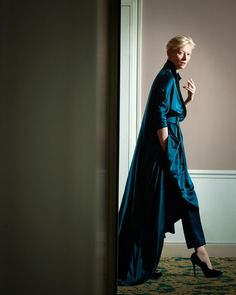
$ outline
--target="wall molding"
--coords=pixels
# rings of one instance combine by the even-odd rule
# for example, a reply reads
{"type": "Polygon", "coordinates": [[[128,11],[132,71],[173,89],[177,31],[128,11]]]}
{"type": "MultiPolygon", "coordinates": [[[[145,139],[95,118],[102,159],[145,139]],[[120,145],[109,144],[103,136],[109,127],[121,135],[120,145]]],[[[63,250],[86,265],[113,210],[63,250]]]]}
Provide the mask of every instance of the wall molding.
{"type": "Polygon", "coordinates": [[[119,143],[120,141],[119,150],[119,205],[122,198],[127,177],[129,169],[133,156],[141,121],[141,41],[142,33],[141,35],[142,25],[142,0],[121,0],[121,19],[120,68],[120,100],[119,133],[119,143]]]}
{"type": "Polygon", "coordinates": [[[236,179],[236,170],[191,170],[190,168],[189,173],[192,178],[209,178],[214,179],[218,178],[225,179],[236,179]]]}
{"type": "MultiPolygon", "coordinates": [[[[129,119],[128,117],[127,127],[129,131],[128,135],[129,145],[129,155],[128,157],[130,165],[133,155],[134,147],[135,147],[139,129],[141,121],[141,41],[142,19],[142,0],[121,0],[121,8],[126,8],[129,12],[129,20],[130,24],[129,29],[129,60],[127,60],[129,63],[129,86],[127,90],[129,99],[128,113],[129,119]]],[[[123,58],[123,56],[120,57],[123,58]]]]}

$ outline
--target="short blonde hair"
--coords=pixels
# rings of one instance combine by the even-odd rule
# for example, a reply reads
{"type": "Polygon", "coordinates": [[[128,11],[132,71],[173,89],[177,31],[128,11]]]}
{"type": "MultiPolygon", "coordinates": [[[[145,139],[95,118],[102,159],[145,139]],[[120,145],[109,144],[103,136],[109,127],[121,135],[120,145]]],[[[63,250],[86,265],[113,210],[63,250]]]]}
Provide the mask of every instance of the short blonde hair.
{"type": "Polygon", "coordinates": [[[192,49],[194,49],[195,45],[191,37],[187,37],[182,35],[178,35],[169,40],[166,46],[167,50],[176,50],[176,49],[184,47],[186,45],[191,45],[192,49]]]}

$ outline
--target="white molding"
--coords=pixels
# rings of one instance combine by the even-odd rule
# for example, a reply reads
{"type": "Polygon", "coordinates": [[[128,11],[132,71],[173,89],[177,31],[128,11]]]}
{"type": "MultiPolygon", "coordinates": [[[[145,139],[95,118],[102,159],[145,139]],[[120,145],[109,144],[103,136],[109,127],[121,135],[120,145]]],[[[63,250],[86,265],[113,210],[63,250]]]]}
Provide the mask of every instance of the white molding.
{"type": "MultiPolygon", "coordinates": [[[[128,172],[133,156],[141,121],[141,44],[142,0],[121,0],[121,28],[125,30],[124,32],[125,36],[124,43],[121,42],[121,46],[125,46],[126,49],[124,57],[121,52],[121,58],[124,58],[120,63],[124,62],[126,68],[121,79],[122,80],[121,87],[125,82],[125,86],[120,91],[120,107],[120,111],[125,113],[120,113],[120,150],[119,154],[120,158],[119,167],[119,205],[121,201],[128,172]],[[123,12],[126,22],[122,22],[123,12]],[[125,141],[122,146],[121,138],[125,141]],[[123,89],[125,93],[121,94],[123,89]],[[121,114],[124,114],[123,119],[121,114]]],[[[123,36],[121,31],[121,41],[123,36]]]]}
{"type": "Polygon", "coordinates": [[[137,102],[136,115],[137,113],[136,122],[136,133],[137,135],[140,128],[142,117],[142,109],[141,91],[142,67],[142,20],[142,16],[143,10],[142,12],[143,4],[143,0],[137,0],[137,79],[136,77],[137,83],[137,102]]]}
{"type": "Polygon", "coordinates": [[[189,172],[192,178],[209,178],[214,179],[218,178],[223,179],[236,179],[236,170],[189,170],[189,172]]]}
{"type": "Polygon", "coordinates": [[[142,26],[142,0],[121,0],[121,7],[128,6],[130,10],[130,19],[132,31],[131,30],[130,47],[130,74],[129,81],[130,79],[129,98],[130,96],[129,105],[129,158],[129,165],[132,159],[135,146],[141,122],[141,46],[142,38],[141,34],[142,26]]]}
{"type": "Polygon", "coordinates": [[[137,135],[137,111],[133,111],[137,109],[137,58],[138,54],[137,50],[138,38],[137,39],[138,33],[137,29],[138,25],[138,17],[137,0],[121,0],[121,7],[128,7],[129,11],[130,21],[130,48],[129,55],[130,59],[129,70],[130,68],[129,75],[129,79],[130,83],[129,88],[129,109],[128,114],[129,118],[127,124],[128,122],[128,133],[129,137],[128,139],[129,143],[128,152],[128,161],[130,166],[133,155],[134,148],[136,143],[137,135]]]}

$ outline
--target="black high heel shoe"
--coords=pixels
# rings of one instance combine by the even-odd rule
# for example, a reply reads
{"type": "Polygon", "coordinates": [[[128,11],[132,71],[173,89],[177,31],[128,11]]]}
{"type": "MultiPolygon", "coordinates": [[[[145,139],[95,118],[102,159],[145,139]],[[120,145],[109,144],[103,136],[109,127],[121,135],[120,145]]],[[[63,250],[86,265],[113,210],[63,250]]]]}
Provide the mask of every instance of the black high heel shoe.
{"type": "Polygon", "coordinates": [[[193,253],[190,258],[193,265],[194,274],[196,277],[195,265],[197,265],[199,266],[206,277],[217,277],[223,274],[222,273],[222,272],[218,270],[213,269],[209,269],[206,263],[200,260],[196,253],[193,253]]]}

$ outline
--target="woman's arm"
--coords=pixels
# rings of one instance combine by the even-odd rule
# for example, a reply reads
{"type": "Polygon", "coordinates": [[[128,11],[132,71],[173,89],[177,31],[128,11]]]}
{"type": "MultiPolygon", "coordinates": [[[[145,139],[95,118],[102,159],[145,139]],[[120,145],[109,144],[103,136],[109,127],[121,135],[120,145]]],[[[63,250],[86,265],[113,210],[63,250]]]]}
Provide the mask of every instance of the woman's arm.
{"type": "Polygon", "coordinates": [[[165,127],[157,130],[157,134],[162,150],[164,151],[166,150],[168,135],[168,127],[165,127]]]}
{"type": "Polygon", "coordinates": [[[189,102],[191,102],[192,101],[196,91],[196,87],[194,81],[192,79],[188,79],[190,80],[187,80],[187,86],[183,86],[183,88],[185,88],[187,90],[188,94],[187,98],[184,102],[186,106],[189,102]]]}

